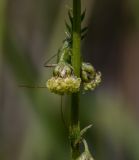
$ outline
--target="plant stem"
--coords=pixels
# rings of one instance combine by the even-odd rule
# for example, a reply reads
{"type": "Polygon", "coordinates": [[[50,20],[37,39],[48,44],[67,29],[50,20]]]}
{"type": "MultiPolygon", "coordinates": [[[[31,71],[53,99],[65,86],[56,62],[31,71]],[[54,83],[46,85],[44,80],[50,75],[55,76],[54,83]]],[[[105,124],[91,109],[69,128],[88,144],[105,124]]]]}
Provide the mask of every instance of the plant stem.
{"type": "Polygon", "coordinates": [[[72,43],[73,41],[72,45],[73,49],[72,47],[72,65],[74,69],[74,72],[77,77],[80,77],[80,73],[81,59],[81,53],[80,55],[81,51],[81,0],[73,0],[73,39],[72,43]]]}
{"type": "MultiPolygon", "coordinates": [[[[80,77],[81,59],[81,34],[80,36],[81,30],[81,0],[73,0],[73,29],[72,52],[72,65],[74,69],[74,74],[78,77],[80,77]]],[[[71,117],[70,132],[71,148],[72,160],[76,160],[77,158],[80,154],[79,148],[79,144],[75,144],[75,142],[79,136],[80,134],[79,114],[79,98],[80,94],[79,92],[77,93],[72,94],[71,99],[71,117]]]]}

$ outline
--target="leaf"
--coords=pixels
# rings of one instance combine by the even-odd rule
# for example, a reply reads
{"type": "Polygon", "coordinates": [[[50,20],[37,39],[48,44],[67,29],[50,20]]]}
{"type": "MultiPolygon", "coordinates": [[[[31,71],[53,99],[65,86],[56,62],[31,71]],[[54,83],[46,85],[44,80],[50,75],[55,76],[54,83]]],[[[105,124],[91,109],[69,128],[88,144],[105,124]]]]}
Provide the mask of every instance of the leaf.
{"type": "Polygon", "coordinates": [[[69,9],[68,13],[69,19],[72,26],[73,26],[73,16],[71,15],[71,11],[69,9]]]}
{"type": "Polygon", "coordinates": [[[86,33],[82,35],[81,36],[81,40],[83,40],[87,35],[87,33],[86,33]]]}
{"type": "Polygon", "coordinates": [[[84,128],[80,131],[80,134],[78,138],[76,139],[75,144],[75,145],[79,143],[83,138],[84,135],[88,130],[89,129],[92,127],[92,124],[84,128]]]}
{"type": "Polygon", "coordinates": [[[92,127],[92,124],[88,126],[81,130],[80,134],[81,138],[87,131],[89,129],[92,127]]]}
{"type": "Polygon", "coordinates": [[[87,32],[88,31],[88,27],[83,27],[85,28],[81,29],[81,33],[87,32]]]}
{"type": "Polygon", "coordinates": [[[84,19],[86,14],[86,8],[81,15],[81,23],[84,19]]]}
{"type": "Polygon", "coordinates": [[[65,24],[67,29],[70,34],[72,33],[72,29],[70,25],[65,21],[65,24]]]}

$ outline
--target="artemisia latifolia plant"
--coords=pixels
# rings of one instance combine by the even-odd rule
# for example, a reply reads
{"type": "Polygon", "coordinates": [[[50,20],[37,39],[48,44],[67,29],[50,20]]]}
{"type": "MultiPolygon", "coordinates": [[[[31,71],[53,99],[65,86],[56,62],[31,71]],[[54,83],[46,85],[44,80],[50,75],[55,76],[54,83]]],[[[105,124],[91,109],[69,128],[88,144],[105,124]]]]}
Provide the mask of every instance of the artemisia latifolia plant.
{"type": "Polygon", "coordinates": [[[54,68],[53,72],[53,76],[46,82],[46,87],[52,92],[56,94],[62,95],[67,94],[72,97],[71,98],[71,122],[69,128],[69,134],[71,149],[72,160],[93,160],[93,158],[89,151],[87,143],[84,137],[84,133],[92,126],[90,125],[88,126],[81,130],[80,131],[79,112],[79,99],[80,93],[90,91],[92,91],[100,84],[101,80],[101,73],[96,71],[96,70],[92,64],[88,62],[83,61],[81,55],[80,50],[81,46],[81,42],[85,37],[87,33],[88,29],[88,27],[81,27],[81,24],[85,18],[86,10],[81,14],[81,1],[79,0],[73,0],[73,10],[68,10],[69,23],[65,22],[66,27],[65,38],[63,41],[63,45],[61,47],[58,51],[58,61],[54,68]],[[84,150],[82,153],[80,150],[80,144],[84,144],[84,150]]]}

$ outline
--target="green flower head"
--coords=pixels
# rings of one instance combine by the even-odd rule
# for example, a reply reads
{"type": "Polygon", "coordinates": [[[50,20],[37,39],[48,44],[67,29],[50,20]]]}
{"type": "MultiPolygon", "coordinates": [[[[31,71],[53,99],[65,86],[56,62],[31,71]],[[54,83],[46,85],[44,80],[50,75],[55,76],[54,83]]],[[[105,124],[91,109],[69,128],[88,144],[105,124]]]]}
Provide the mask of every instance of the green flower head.
{"type": "Polygon", "coordinates": [[[83,82],[83,87],[85,91],[92,90],[94,90],[101,82],[101,73],[99,72],[95,74],[94,78],[87,82],[83,82]]]}
{"type": "Polygon", "coordinates": [[[80,87],[81,79],[74,76],[69,76],[65,78],[57,77],[53,77],[47,81],[46,85],[49,90],[54,93],[62,95],[66,93],[67,94],[69,94],[74,93],[79,91],[80,87]]]}
{"type": "Polygon", "coordinates": [[[82,70],[87,72],[90,73],[94,73],[95,71],[94,66],[93,68],[92,64],[83,62],[82,65],[82,70]]]}
{"type": "Polygon", "coordinates": [[[95,69],[92,64],[84,62],[82,63],[81,72],[81,76],[83,87],[83,88],[85,91],[92,90],[93,90],[100,84],[101,80],[101,74],[100,72],[96,72],[95,69]]]}
{"type": "Polygon", "coordinates": [[[84,63],[82,63],[82,67],[81,70],[82,68],[81,73],[82,81],[85,82],[87,82],[93,79],[95,75],[95,70],[93,66],[89,63],[82,62],[84,63]]]}
{"type": "Polygon", "coordinates": [[[73,70],[72,66],[67,63],[63,62],[60,62],[55,68],[53,72],[53,77],[49,79],[46,83],[47,88],[52,92],[58,94],[62,95],[65,94],[69,94],[74,93],[79,91],[81,82],[81,79],[76,77],[75,75],[74,77],[73,70]]]}

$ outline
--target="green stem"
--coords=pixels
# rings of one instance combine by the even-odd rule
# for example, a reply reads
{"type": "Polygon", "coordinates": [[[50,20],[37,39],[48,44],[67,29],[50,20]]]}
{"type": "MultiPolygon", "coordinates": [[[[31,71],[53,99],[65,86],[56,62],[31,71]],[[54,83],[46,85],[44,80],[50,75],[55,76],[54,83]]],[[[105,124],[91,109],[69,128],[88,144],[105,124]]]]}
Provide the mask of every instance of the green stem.
{"type": "MultiPolygon", "coordinates": [[[[73,0],[73,29],[72,52],[72,65],[74,69],[74,74],[78,77],[80,77],[81,59],[81,24],[81,0],[73,0]]],[[[80,134],[79,114],[79,97],[80,93],[73,93],[71,97],[71,119],[70,130],[71,144],[71,148],[72,160],[76,160],[79,155],[80,155],[79,144],[75,144],[75,143],[78,138],[80,134]]]]}
{"type": "Polygon", "coordinates": [[[72,46],[72,65],[74,69],[74,72],[77,77],[80,77],[80,73],[81,59],[81,53],[80,55],[81,51],[81,0],[73,0],[73,33],[72,37],[73,35],[72,46]]]}

